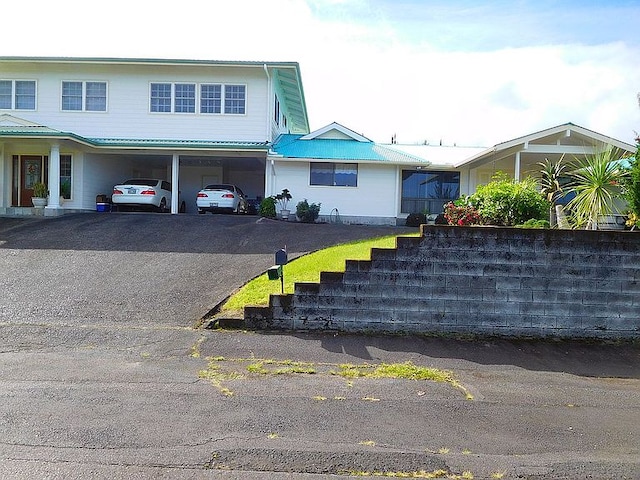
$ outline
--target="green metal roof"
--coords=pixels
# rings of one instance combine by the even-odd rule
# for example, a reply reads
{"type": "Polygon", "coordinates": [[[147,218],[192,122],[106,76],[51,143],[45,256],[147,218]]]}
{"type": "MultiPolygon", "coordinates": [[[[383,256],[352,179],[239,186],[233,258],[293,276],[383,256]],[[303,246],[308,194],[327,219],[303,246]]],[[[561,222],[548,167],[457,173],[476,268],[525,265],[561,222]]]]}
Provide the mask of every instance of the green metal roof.
{"type": "Polygon", "coordinates": [[[310,159],[344,161],[360,161],[419,165],[422,164],[427,165],[431,163],[415,156],[404,153],[369,141],[365,142],[348,139],[329,139],[325,138],[307,139],[301,139],[302,135],[285,134],[280,136],[273,145],[272,150],[276,155],[292,159],[310,159]]]}
{"type": "Polygon", "coordinates": [[[170,139],[134,139],[112,138],[87,138],[73,133],[60,131],[42,126],[0,126],[0,138],[45,138],[66,139],[97,148],[148,148],[192,150],[222,149],[251,150],[268,152],[269,147],[268,142],[244,142],[170,139]]]}

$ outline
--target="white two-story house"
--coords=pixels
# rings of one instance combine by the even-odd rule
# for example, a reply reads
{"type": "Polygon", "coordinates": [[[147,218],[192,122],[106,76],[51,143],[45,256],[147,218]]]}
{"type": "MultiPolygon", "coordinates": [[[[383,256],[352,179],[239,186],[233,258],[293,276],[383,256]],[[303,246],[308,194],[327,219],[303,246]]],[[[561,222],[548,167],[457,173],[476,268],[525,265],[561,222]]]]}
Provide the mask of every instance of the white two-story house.
{"type": "Polygon", "coordinates": [[[44,214],[55,215],[66,210],[94,210],[97,195],[110,195],[114,185],[130,177],[152,177],[170,181],[172,186],[172,212],[176,213],[184,200],[187,212],[195,210],[196,192],[207,183],[226,182],[240,184],[248,197],[261,198],[266,192],[266,157],[274,140],[281,134],[310,132],[299,66],[296,62],[223,62],[192,60],[0,57],[0,214],[11,208],[30,207],[33,184],[43,181],[51,194],[44,214]]]}
{"type": "Polygon", "coordinates": [[[294,62],[226,62],[195,60],[0,57],[0,214],[15,214],[30,207],[34,183],[45,182],[50,193],[45,215],[55,215],[69,211],[95,210],[98,196],[110,196],[113,186],[128,178],[153,177],[172,183],[171,212],[196,212],[195,200],[198,190],[210,183],[238,184],[249,198],[259,199],[290,189],[293,208],[300,199],[322,204],[321,219],[354,223],[402,224],[409,213],[440,213],[445,202],[473,192],[477,186],[488,182],[496,171],[503,171],[517,179],[539,175],[540,161],[584,156],[611,145],[623,155],[631,155],[636,147],[568,122],[488,147],[379,144],[335,122],[311,133],[299,65],[294,62]]]}

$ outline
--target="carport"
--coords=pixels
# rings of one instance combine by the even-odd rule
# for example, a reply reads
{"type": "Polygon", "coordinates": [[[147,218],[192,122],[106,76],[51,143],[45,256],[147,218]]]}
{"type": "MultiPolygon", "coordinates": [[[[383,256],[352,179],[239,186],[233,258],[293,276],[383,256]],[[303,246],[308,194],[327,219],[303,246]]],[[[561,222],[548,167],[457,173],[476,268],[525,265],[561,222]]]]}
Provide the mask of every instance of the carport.
{"type": "Polygon", "coordinates": [[[38,178],[34,180],[46,183],[50,193],[49,202],[44,213],[49,216],[64,214],[68,211],[94,210],[97,195],[111,195],[112,186],[129,178],[151,177],[169,181],[172,185],[171,213],[177,214],[184,200],[187,213],[194,213],[196,193],[205,185],[211,183],[232,183],[240,186],[250,199],[262,199],[265,191],[265,164],[269,146],[267,142],[225,142],[203,141],[106,139],[85,138],[74,134],[35,125],[2,126],[0,149],[0,179],[12,186],[0,198],[0,213],[15,213],[17,209],[27,210],[32,207],[20,200],[20,190],[27,172],[23,167],[23,158],[39,159],[38,178]],[[70,182],[70,195],[61,199],[62,180],[70,182]]]}

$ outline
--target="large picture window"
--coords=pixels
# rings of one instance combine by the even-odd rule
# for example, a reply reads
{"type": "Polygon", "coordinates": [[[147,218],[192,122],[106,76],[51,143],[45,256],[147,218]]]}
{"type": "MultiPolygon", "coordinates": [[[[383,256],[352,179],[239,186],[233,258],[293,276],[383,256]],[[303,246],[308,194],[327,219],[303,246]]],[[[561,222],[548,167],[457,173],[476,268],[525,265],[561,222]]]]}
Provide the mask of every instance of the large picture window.
{"type": "Polygon", "coordinates": [[[402,198],[401,209],[403,213],[441,213],[443,205],[448,202],[459,198],[460,192],[460,176],[459,172],[445,172],[414,170],[404,170],[402,176],[402,198]]]}
{"type": "Polygon", "coordinates": [[[62,84],[62,111],[93,111],[104,112],[107,108],[107,87],[106,82],[63,81],[62,84]]]}
{"type": "Polygon", "coordinates": [[[0,80],[0,109],[14,110],[35,110],[36,106],[36,82],[27,80],[0,80]]]}
{"type": "Polygon", "coordinates": [[[358,166],[357,164],[320,162],[312,162],[310,166],[310,185],[327,186],[357,187],[358,166]]]}

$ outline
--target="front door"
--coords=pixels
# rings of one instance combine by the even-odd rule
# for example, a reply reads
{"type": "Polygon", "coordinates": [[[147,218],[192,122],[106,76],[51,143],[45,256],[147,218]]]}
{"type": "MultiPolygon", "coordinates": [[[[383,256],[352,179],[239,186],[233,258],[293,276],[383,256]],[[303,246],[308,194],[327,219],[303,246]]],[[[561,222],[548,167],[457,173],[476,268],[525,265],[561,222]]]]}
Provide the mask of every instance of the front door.
{"type": "Polygon", "coordinates": [[[21,165],[20,170],[20,187],[19,206],[32,206],[31,198],[33,195],[33,187],[36,183],[44,181],[44,157],[40,156],[21,156],[20,161],[21,165]]]}

